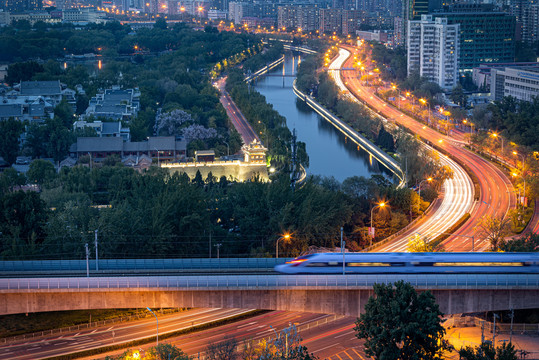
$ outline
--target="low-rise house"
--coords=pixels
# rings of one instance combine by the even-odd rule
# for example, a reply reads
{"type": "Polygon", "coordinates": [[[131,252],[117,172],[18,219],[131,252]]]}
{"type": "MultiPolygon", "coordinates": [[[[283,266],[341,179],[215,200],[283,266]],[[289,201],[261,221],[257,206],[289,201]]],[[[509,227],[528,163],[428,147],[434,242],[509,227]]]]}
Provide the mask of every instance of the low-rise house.
{"type": "Polygon", "coordinates": [[[137,142],[131,142],[125,141],[120,137],[78,137],[76,143],[71,146],[70,151],[71,157],[79,159],[81,156],[90,155],[93,161],[100,161],[109,156],[116,155],[123,159],[131,156],[135,158],[139,158],[144,155],[161,162],[172,162],[177,161],[185,157],[187,144],[184,140],[177,140],[173,137],[150,137],[147,141],[137,142]]]}
{"type": "Polygon", "coordinates": [[[98,137],[119,137],[126,141],[130,141],[130,128],[122,127],[122,123],[120,121],[114,122],[104,122],[100,121],[88,122],[83,120],[79,120],[74,122],[73,126],[73,130],[82,129],[86,127],[91,128],[95,130],[98,137]]]}
{"type": "Polygon", "coordinates": [[[132,89],[122,89],[118,86],[114,86],[113,88],[107,89],[103,92],[99,93],[89,101],[89,105],[84,116],[84,118],[94,117],[115,120],[121,120],[128,121],[137,115],[140,108],[140,92],[138,88],[132,89]]]}

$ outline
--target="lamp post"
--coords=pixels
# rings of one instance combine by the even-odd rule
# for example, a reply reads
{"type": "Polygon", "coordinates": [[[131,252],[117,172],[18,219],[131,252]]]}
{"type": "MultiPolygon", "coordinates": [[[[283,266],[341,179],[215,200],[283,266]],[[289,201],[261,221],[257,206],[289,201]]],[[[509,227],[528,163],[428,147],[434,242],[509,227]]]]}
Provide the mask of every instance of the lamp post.
{"type": "Polygon", "coordinates": [[[497,133],[492,133],[492,135],[491,136],[496,139],[499,137],[501,140],[501,146],[502,144],[501,149],[502,157],[503,159],[504,147],[504,141],[502,136],[497,133]]]}
{"type": "Polygon", "coordinates": [[[278,258],[278,244],[280,240],[284,239],[289,240],[290,238],[290,234],[286,233],[288,234],[285,234],[277,239],[276,244],[276,258],[278,258]]]}
{"type": "MultiPolygon", "coordinates": [[[[524,174],[521,175],[523,176],[521,176],[523,180],[524,186],[523,193],[525,199],[526,196],[526,180],[524,174]]],[[[512,176],[516,178],[517,176],[518,178],[518,174],[514,172],[513,174],[512,172],[512,176]]],[[[519,193],[520,195],[520,191],[519,189],[519,193]]],[[[520,203],[520,198],[519,201],[520,203]]]]}
{"type": "Polygon", "coordinates": [[[158,149],[154,147],[154,149],[157,153],[158,161],[158,167],[160,167],[160,156],[159,151],[158,149]]]}
{"type": "MultiPolygon", "coordinates": [[[[516,151],[512,151],[513,155],[520,156],[522,160],[522,166],[524,170],[524,166],[525,160],[524,155],[521,154],[516,151]]],[[[516,168],[518,164],[516,162],[515,166],[516,168]]],[[[518,159],[517,160],[518,162],[518,159]]]]}
{"type": "Polygon", "coordinates": [[[400,110],[400,94],[398,89],[396,85],[393,84],[392,87],[392,89],[396,91],[397,97],[397,106],[400,110]]]}
{"type": "MultiPolygon", "coordinates": [[[[381,203],[373,207],[371,210],[370,224],[371,230],[373,227],[373,211],[378,207],[382,208],[385,207],[386,204],[383,202],[381,202],[381,203]]],[[[370,241],[370,246],[372,246],[372,242],[374,235],[373,233],[373,237],[372,235],[370,241]]]]}
{"type": "Polygon", "coordinates": [[[431,182],[433,180],[432,177],[429,177],[429,178],[422,180],[419,185],[419,196],[421,199],[421,187],[422,183],[426,181],[431,182]]]}
{"type": "Polygon", "coordinates": [[[229,148],[229,144],[225,141],[223,141],[227,146],[227,156],[231,155],[230,154],[229,148]]]}
{"type": "Polygon", "coordinates": [[[158,342],[158,319],[155,313],[148,307],[146,308],[155,316],[156,320],[156,345],[157,347],[159,343],[158,342]]]}

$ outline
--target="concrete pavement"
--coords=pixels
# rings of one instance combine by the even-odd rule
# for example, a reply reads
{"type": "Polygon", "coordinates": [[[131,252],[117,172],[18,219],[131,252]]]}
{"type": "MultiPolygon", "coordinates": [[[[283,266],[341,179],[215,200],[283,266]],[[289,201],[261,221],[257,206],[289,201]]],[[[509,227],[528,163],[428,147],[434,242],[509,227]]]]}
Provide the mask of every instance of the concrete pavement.
{"type": "MultiPolygon", "coordinates": [[[[447,330],[446,339],[458,350],[463,347],[468,346],[479,346],[481,342],[481,328],[477,327],[456,327],[447,330]]],[[[517,350],[525,350],[528,354],[524,359],[539,359],[539,334],[533,335],[526,335],[513,333],[512,340],[513,344],[517,350]]],[[[508,342],[510,338],[510,334],[503,333],[496,335],[496,345],[501,346],[504,341],[508,342]]],[[[492,333],[485,330],[484,339],[492,341],[492,333]]],[[[516,352],[520,359],[520,352],[516,352]]],[[[458,359],[458,354],[456,354],[456,358],[458,359]]]]}

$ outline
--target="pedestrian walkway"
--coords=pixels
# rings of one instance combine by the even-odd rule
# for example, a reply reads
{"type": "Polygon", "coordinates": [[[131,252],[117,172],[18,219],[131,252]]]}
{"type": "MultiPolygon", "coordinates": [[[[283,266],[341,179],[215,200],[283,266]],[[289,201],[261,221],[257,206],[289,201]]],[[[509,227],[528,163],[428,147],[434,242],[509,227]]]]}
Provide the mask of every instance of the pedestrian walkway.
{"type": "MultiPolygon", "coordinates": [[[[461,348],[467,346],[479,346],[481,342],[481,328],[477,327],[456,327],[447,330],[446,338],[457,351],[461,348]]],[[[531,335],[518,334],[514,333],[512,337],[512,342],[517,350],[517,354],[519,358],[528,360],[533,359],[539,359],[539,334],[531,335]],[[523,350],[528,354],[524,357],[522,357],[520,350],[523,350]]],[[[500,346],[505,342],[509,342],[510,338],[510,334],[506,333],[496,334],[496,346],[500,346]]],[[[492,333],[485,331],[484,338],[486,340],[492,341],[492,333]]]]}

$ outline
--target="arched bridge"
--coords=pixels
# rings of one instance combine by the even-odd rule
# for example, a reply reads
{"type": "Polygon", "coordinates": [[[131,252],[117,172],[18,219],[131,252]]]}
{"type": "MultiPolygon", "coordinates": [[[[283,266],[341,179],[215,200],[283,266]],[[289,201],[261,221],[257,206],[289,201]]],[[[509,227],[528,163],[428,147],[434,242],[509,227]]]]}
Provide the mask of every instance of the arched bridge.
{"type": "Polygon", "coordinates": [[[190,307],[251,308],[300,311],[357,316],[362,312],[375,283],[393,283],[400,280],[411,283],[418,291],[430,290],[434,295],[442,311],[446,314],[475,312],[493,310],[539,308],[539,274],[424,274],[351,275],[243,275],[140,276],[20,278],[0,279],[0,315],[48,311],[87,309],[160,307],[190,307]]]}

